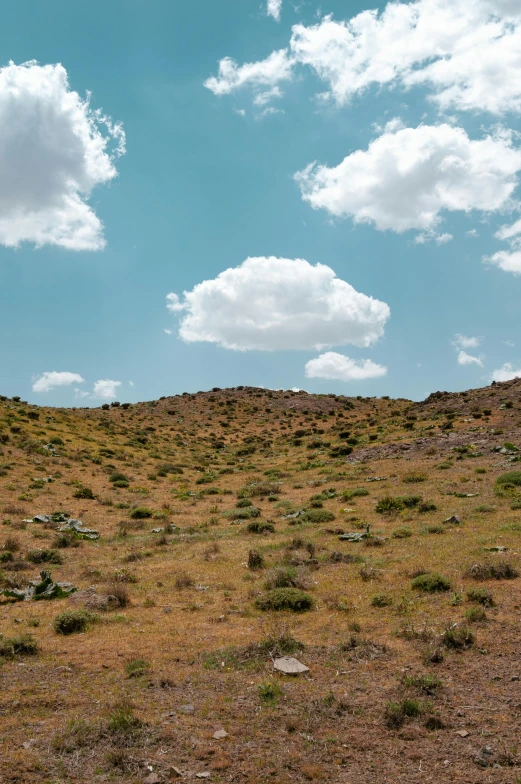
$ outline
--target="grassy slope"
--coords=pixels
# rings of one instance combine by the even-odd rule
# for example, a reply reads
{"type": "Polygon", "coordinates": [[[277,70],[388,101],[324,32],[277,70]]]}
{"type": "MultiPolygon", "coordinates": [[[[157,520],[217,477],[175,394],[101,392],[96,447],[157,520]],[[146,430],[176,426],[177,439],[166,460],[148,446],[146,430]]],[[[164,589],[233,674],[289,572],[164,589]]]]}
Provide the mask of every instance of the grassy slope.
{"type": "Polygon", "coordinates": [[[494,494],[495,477],[517,467],[492,449],[509,441],[521,446],[520,381],[457,395],[436,394],[424,402],[312,395],[245,388],[187,395],[107,410],[41,408],[10,400],[0,402],[0,547],[20,545],[14,556],[19,572],[4,563],[3,586],[33,579],[41,568],[26,561],[29,550],[54,547],[55,532],[22,519],[63,509],[101,532],[101,540],[59,550],[64,564],[50,566],[54,578],[107,593],[115,580],[126,576],[129,605],[101,614],[83,635],[60,636],[53,631],[53,617],[74,605],[67,600],[0,604],[0,631],[5,639],[31,632],[40,647],[38,656],[5,658],[0,669],[0,782],[143,782],[152,769],[166,782],[173,765],[187,778],[210,771],[212,781],[279,782],[506,782],[521,781],[521,758],[517,748],[521,706],[519,646],[520,580],[476,582],[465,574],[473,563],[519,562],[520,514],[509,497],[494,494]],[[271,569],[293,563],[296,579],[314,598],[315,610],[302,614],[261,612],[254,607],[271,569]],[[306,646],[297,656],[310,668],[310,675],[291,680],[274,674],[269,649],[258,644],[290,633],[306,646]],[[225,513],[236,509],[238,490],[248,495],[264,483],[278,484],[276,500],[253,496],[261,521],[272,521],[276,532],[260,536],[246,531],[247,522],[232,525],[225,513]],[[385,515],[375,513],[377,500],[388,496],[420,495],[437,509],[421,513],[415,507],[385,515]],[[281,515],[310,507],[311,498],[326,491],[321,507],[335,515],[329,522],[291,525],[281,515]],[[468,589],[491,588],[497,606],[486,609],[487,621],[467,623],[468,589]],[[451,581],[452,591],[423,595],[411,589],[411,579],[420,571],[439,571],[451,581]],[[440,647],[440,636],[450,624],[467,624],[476,643],[461,652],[440,647]],[[424,712],[392,729],[386,721],[386,705],[411,698],[424,712]],[[338,541],[338,531],[363,530],[370,523],[375,547],[338,541]],[[442,681],[436,695],[426,695],[404,678],[433,674],[442,681]],[[139,527],[129,521],[134,506],[146,506],[155,513],[139,527]],[[266,567],[258,572],[247,569],[248,551],[254,548],[263,555],[266,567]],[[144,674],[129,678],[125,665],[140,657],[149,664],[144,674]],[[346,431],[358,441],[351,455],[332,456],[333,448],[347,446],[346,431]],[[116,471],[128,477],[129,488],[115,488],[109,479],[116,471]],[[343,501],[342,491],[363,487],[370,494],[343,501]],[[485,768],[474,759],[484,746],[492,748],[485,768]],[[80,485],[93,490],[94,500],[74,498],[80,485]],[[262,698],[258,686],[274,684],[274,700],[262,698]],[[441,521],[455,513],[464,520],[461,526],[444,526],[441,521]],[[435,648],[445,649],[442,663],[426,659],[435,648]],[[355,556],[350,563],[335,561],[332,552],[355,556]],[[165,535],[150,532],[171,523],[178,527],[165,535]],[[41,447],[57,438],[56,457],[41,447]],[[485,551],[496,544],[509,548],[505,555],[485,551]],[[224,727],[230,736],[216,741],[212,733],[224,727]],[[374,606],[374,595],[382,595],[388,606],[374,606]],[[141,728],[131,727],[131,715],[141,720],[141,728]],[[38,477],[53,477],[51,484],[34,482],[38,477]],[[419,472],[422,482],[406,481],[419,472]],[[410,536],[392,536],[404,528],[410,536]]]}

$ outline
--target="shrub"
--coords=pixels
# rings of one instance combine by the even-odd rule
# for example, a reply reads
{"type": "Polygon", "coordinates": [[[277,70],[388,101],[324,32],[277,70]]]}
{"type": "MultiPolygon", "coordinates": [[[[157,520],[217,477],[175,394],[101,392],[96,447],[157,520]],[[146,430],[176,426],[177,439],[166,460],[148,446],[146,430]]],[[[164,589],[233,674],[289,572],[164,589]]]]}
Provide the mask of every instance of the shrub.
{"type": "Polygon", "coordinates": [[[470,623],[478,623],[483,622],[487,620],[487,616],[485,610],[481,607],[473,607],[465,612],[465,616],[466,620],[470,623]]]}
{"type": "Polygon", "coordinates": [[[385,725],[390,729],[399,729],[404,723],[407,718],[413,718],[417,717],[423,713],[425,709],[420,701],[413,699],[405,699],[399,702],[391,702],[387,703],[384,714],[385,725]]]}
{"type": "Polygon", "coordinates": [[[308,570],[304,567],[277,567],[267,572],[265,583],[265,588],[269,590],[279,588],[291,587],[305,590],[310,587],[310,580],[308,570]]]}
{"type": "Polygon", "coordinates": [[[410,472],[402,477],[402,481],[405,483],[420,483],[425,481],[428,479],[428,475],[423,472],[410,472]]]}
{"type": "Polygon", "coordinates": [[[357,497],[363,497],[369,495],[369,491],[365,488],[353,488],[355,489],[345,490],[341,493],[341,497],[344,502],[348,502],[357,497]]]}
{"type": "Polygon", "coordinates": [[[126,475],[122,473],[117,472],[110,475],[109,480],[112,483],[121,482],[119,481],[128,482],[129,481],[126,475]]]}
{"type": "Polygon", "coordinates": [[[464,649],[473,645],[475,640],[474,634],[465,626],[459,626],[456,624],[445,630],[441,638],[443,645],[448,648],[459,649],[464,649]]]}
{"type": "Polygon", "coordinates": [[[185,572],[181,572],[181,573],[177,575],[175,582],[175,587],[179,590],[190,588],[194,586],[194,581],[192,577],[185,572]]]}
{"type": "Polygon", "coordinates": [[[486,588],[475,588],[477,589],[472,589],[467,592],[467,601],[474,602],[487,607],[491,607],[496,606],[491,592],[486,588]]]}
{"type": "Polygon", "coordinates": [[[302,590],[294,588],[287,587],[285,588],[277,588],[266,592],[265,595],[256,600],[256,605],[258,609],[266,611],[271,610],[277,611],[284,610],[289,610],[293,612],[303,612],[313,609],[313,600],[311,596],[302,590]]]}
{"type": "Polygon", "coordinates": [[[426,513],[437,510],[437,508],[435,504],[431,502],[423,502],[418,505],[418,512],[424,514],[422,513],[426,513]]]}
{"type": "Polygon", "coordinates": [[[248,568],[251,570],[256,570],[264,568],[264,559],[261,553],[253,549],[249,551],[248,558],[248,568]]]}
{"type": "Polygon", "coordinates": [[[470,566],[467,572],[467,576],[477,580],[486,580],[493,579],[497,580],[510,579],[514,579],[518,577],[519,573],[511,564],[504,560],[500,560],[495,563],[477,563],[470,566]]]}
{"type": "Polygon", "coordinates": [[[129,515],[131,519],[147,519],[153,516],[153,512],[149,508],[143,507],[136,507],[130,511],[129,515]]]}
{"type": "Polygon", "coordinates": [[[0,657],[12,658],[12,657],[20,655],[36,655],[38,652],[38,645],[35,639],[29,634],[25,634],[5,639],[0,638],[0,657]]]}
{"type": "Polygon", "coordinates": [[[240,498],[242,499],[239,499],[236,505],[236,508],[245,508],[252,507],[252,502],[250,499],[244,498],[240,498]]]}
{"type": "Polygon", "coordinates": [[[256,507],[250,505],[249,507],[231,510],[224,513],[227,518],[233,520],[253,519],[260,516],[260,509],[256,507]]]}
{"type": "Polygon", "coordinates": [[[129,487],[129,482],[125,480],[117,480],[113,482],[113,487],[118,488],[124,489],[129,487]]]}
{"type": "Polygon", "coordinates": [[[328,510],[322,509],[309,509],[302,515],[298,519],[299,522],[308,523],[319,523],[330,522],[335,520],[335,515],[328,510]]]}
{"type": "Polygon", "coordinates": [[[521,471],[511,471],[503,474],[496,478],[495,485],[495,492],[499,495],[507,495],[515,491],[517,487],[521,487],[521,471]]]}
{"type": "Polygon", "coordinates": [[[425,694],[432,695],[436,693],[441,688],[442,682],[437,676],[428,674],[420,676],[406,676],[402,679],[402,683],[409,688],[415,688],[425,694]]]}
{"type": "Polygon", "coordinates": [[[403,510],[403,505],[399,499],[391,496],[386,496],[380,499],[379,499],[375,507],[375,512],[382,514],[388,514],[393,512],[403,510]]]}
{"type": "Polygon", "coordinates": [[[392,538],[399,538],[397,539],[407,538],[411,537],[413,533],[411,529],[406,527],[401,527],[403,528],[399,528],[392,532],[392,538]]]}
{"type": "Polygon", "coordinates": [[[252,521],[247,525],[247,529],[249,533],[259,534],[272,533],[275,531],[275,527],[272,523],[261,521],[252,521]]]}
{"type": "Polygon", "coordinates": [[[373,606],[382,608],[390,606],[393,602],[392,597],[384,594],[378,594],[372,597],[371,603],[373,606]]]}
{"type": "Polygon", "coordinates": [[[438,573],[425,573],[419,575],[412,580],[412,588],[426,593],[445,592],[451,590],[451,584],[449,580],[438,573]]]}
{"type": "Polygon", "coordinates": [[[26,560],[32,563],[37,564],[47,563],[54,564],[62,564],[63,560],[60,554],[55,550],[36,549],[28,552],[26,556],[26,560]]]}
{"type": "Polygon", "coordinates": [[[80,487],[74,492],[73,497],[77,499],[85,499],[92,500],[96,498],[91,488],[85,487],[80,487]]]}
{"type": "Polygon", "coordinates": [[[68,635],[75,633],[80,633],[84,632],[95,618],[93,614],[85,610],[68,610],[56,616],[54,620],[54,629],[57,634],[68,635]]]}

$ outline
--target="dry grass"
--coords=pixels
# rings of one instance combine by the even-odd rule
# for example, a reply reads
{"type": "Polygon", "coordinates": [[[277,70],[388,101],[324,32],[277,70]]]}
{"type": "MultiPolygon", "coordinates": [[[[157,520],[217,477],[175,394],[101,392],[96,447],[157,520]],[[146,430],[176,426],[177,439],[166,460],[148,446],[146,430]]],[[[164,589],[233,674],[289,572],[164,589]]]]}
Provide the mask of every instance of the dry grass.
{"type": "Polygon", "coordinates": [[[189,778],[207,770],[215,781],[276,782],[290,784],[312,781],[411,781],[500,782],[521,776],[516,750],[518,657],[517,606],[521,605],[521,580],[505,578],[504,564],[519,571],[519,516],[511,497],[495,494],[494,479],[508,470],[504,456],[491,450],[507,441],[521,445],[517,406],[521,385],[511,383],[415,405],[407,401],[343,398],[244,389],[183,396],[108,411],[41,409],[38,421],[26,417],[27,405],[0,400],[0,425],[11,437],[0,448],[1,555],[19,544],[14,560],[0,563],[2,586],[35,577],[40,569],[25,559],[30,551],[52,549],[56,531],[23,518],[62,509],[101,533],[100,540],[58,550],[64,563],[48,565],[54,578],[118,597],[121,609],[99,615],[83,634],[59,635],[53,629],[54,617],[72,607],[67,600],[0,604],[0,632],[7,641],[30,631],[40,650],[36,657],[5,657],[2,666],[0,780],[23,784],[144,780],[148,763],[165,782],[173,764],[189,778]],[[416,698],[402,680],[404,671],[416,682],[433,671],[444,687],[430,696],[434,711],[404,717],[399,729],[386,727],[386,706],[416,698]],[[296,615],[258,610],[255,603],[271,589],[306,590],[315,609],[296,615]],[[297,638],[294,654],[310,668],[310,675],[287,680],[273,672],[272,658],[297,638]],[[471,728],[476,749],[491,744],[495,760],[486,770],[474,764],[467,745],[453,734],[458,729],[471,728]],[[403,505],[388,515],[375,512],[378,499],[404,497],[411,491],[436,508],[403,505]],[[425,594],[412,588],[413,575],[441,573],[450,583],[450,590],[425,594]],[[338,540],[338,532],[363,532],[369,523],[373,547],[338,540]],[[347,433],[358,442],[349,456],[331,454],[347,433]],[[37,450],[52,437],[62,438],[58,457],[37,450]],[[260,697],[259,686],[273,683],[281,689],[271,701],[260,697]],[[248,531],[249,521],[272,525],[261,535],[248,531]],[[239,523],[236,513],[258,508],[259,516],[239,523]],[[138,676],[128,677],[127,664],[146,661],[138,676]],[[78,487],[91,487],[95,499],[74,497],[78,487]],[[449,437],[442,429],[450,410],[456,412],[449,437]],[[477,421],[469,413],[476,407],[493,412],[477,421]],[[460,527],[442,524],[454,513],[464,520],[460,527]],[[110,476],[127,476],[129,487],[116,487],[110,476]],[[470,602],[486,607],[486,614],[473,612],[466,620],[470,602]],[[508,771],[491,767],[505,758],[513,760],[508,771]],[[224,727],[229,736],[217,741],[212,733],[224,727]],[[134,509],[146,509],[152,516],[135,519],[134,509]],[[514,408],[501,408],[503,397],[514,400],[514,408]],[[270,623],[285,625],[282,631],[267,629],[270,623]],[[23,426],[24,433],[12,433],[11,424],[23,426]],[[15,562],[26,568],[20,573],[9,568],[15,562]],[[38,476],[55,480],[39,487],[38,476]]]}

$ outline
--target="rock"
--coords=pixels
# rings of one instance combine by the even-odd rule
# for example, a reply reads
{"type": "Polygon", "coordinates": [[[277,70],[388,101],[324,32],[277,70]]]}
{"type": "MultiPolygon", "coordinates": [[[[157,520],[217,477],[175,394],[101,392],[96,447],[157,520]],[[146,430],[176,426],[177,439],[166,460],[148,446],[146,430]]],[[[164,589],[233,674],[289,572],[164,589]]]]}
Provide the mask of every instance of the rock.
{"type": "Polygon", "coordinates": [[[337,538],[342,541],[359,542],[368,537],[370,535],[366,532],[352,532],[348,533],[344,533],[337,538]]]}
{"type": "Polygon", "coordinates": [[[152,772],[145,778],[143,784],[161,784],[161,779],[156,772],[152,772]]]}
{"type": "Polygon", "coordinates": [[[309,671],[308,667],[304,665],[296,659],[292,657],[282,657],[274,660],[273,665],[274,665],[274,669],[284,674],[295,675],[309,671]]]}
{"type": "Polygon", "coordinates": [[[120,603],[116,596],[112,595],[102,595],[98,594],[95,588],[91,586],[83,590],[76,592],[69,600],[71,603],[84,605],[83,606],[88,609],[99,610],[105,610],[114,609],[120,606],[120,603]]]}
{"type": "Polygon", "coordinates": [[[486,746],[481,749],[474,759],[474,762],[481,767],[487,767],[492,763],[493,751],[490,746],[486,746]]]}
{"type": "Polygon", "coordinates": [[[194,775],[198,778],[203,779],[211,778],[210,777],[211,774],[208,772],[202,772],[201,773],[197,773],[194,775]]]}
{"type": "Polygon", "coordinates": [[[218,740],[226,738],[229,734],[223,729],[221,729],[214,732],[213,737],[214,739],[218,739],[218,740]]]}
{"type": "Polygon", "coordinates": [[[161,533],[164,529],[160,527],[159,527],[151,530],[152,533],[161,533]]]}
{"type": "Polygon", "coordinates": [[[181,705],[178,710],[183,713],[188,714],[193,714],[195,711],[195,707],[191,704],[184,704],[186,705],[181,705]]]}
{"type": "Polygon", "coordinates": [[[168,774],[169,778],[178,778],[182,777],[182,772],[176,767],[175,766],[171,766],[168,770],[168,774]]]}
{"type": "Polygon", "coordinates": [[[466,730],[459,730],[454,733],[462,738],[465,738],[469,736],[469,732],[466,730]]]}
{"type": "Polygon", "coordinates": [[[444,524],[461,525],[462,523],[462,519],[457,515],[453,515],[448,518],[442,521],[444,524]]]}

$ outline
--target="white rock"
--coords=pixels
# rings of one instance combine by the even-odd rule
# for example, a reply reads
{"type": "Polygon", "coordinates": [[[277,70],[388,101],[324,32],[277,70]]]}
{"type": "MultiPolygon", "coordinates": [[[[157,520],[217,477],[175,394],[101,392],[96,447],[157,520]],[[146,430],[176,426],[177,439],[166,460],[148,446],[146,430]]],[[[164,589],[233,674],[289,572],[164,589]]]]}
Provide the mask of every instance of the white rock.
{"type": "Polygon", "coordinates": [[[293,657],[282,657],[274,660],[274,669],[285,674],[296,675],[304,672],[308,672],[309,668],[293,657]]]}

